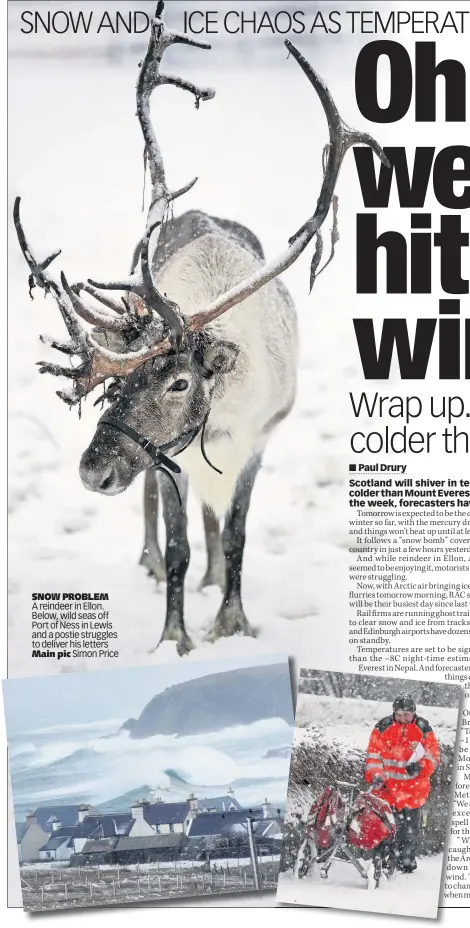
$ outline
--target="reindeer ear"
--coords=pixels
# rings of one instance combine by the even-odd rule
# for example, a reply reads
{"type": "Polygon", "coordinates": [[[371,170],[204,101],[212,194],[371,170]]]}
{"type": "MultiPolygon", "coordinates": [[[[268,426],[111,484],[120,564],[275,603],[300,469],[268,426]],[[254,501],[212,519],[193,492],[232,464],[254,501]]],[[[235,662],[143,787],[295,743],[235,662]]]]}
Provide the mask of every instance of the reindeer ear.
{"type": "Polygon", "coordinates": [[[227,373],[233,369],[239,352],[238,346],[234,342],[214,340],[210,342],[204,347],[203,356],[203,367],[209,373],[227,373]]]}

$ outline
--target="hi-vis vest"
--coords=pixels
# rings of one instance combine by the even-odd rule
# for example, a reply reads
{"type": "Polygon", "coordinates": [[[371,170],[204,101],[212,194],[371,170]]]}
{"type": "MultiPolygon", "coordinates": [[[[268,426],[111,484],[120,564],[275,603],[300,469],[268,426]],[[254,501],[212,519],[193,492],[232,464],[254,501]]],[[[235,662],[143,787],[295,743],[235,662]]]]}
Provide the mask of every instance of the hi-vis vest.
{"type": "Polygon", "coordinates": [[[430,778],[440,764],[439,746],[433,731],[427,720],[416,716],[411,723],[405,724],[395,721],[392,715],[378,722],[371,734],[367,751],[365,778],[370,784],[375,774],[381,774],[385,779],[385,785],[377,791],[377,795],[389,802],[398,811],[404,808],[419,808],[425,803],[430,791],[430,778]],[[414,761],[419,764],[420,770],[416,776],[409,776],[405,766],[414,761]]]}

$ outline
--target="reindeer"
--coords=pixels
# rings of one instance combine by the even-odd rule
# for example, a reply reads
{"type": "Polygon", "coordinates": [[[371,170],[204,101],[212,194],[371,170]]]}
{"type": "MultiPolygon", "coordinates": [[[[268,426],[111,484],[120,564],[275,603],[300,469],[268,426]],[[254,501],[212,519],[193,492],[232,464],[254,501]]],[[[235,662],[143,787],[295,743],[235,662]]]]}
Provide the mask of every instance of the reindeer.
{"type": "Polygon", "coordinates": [[[202,501],[208,560],[203,585],[220,581],[223,587],[223,599],[210,637],[254,634],[244,612],[240,592],[246,521],[253,486],[268,438],[292,408],[296,391],[297,339],[295,306],[279,277],[315,238],[310,281],[312,287],[322,256],[321,227],[333,205],[333,224],[330,261],[338,238],[335,187],[343,157],[352,144],[368,144],[384,163],[389,164],[379,144],[367,134],[350,129],[342,120],[327,87],[290,40],[284,43],[320,98],[329,125],[329,143],[323,153],[323,182],[314,213],[290,239],[286,248],[273,261],[266,262],[258,238],[240,224],[193,210],[171,219],[173,202],[193,186],[197,178],[173,193],[167,185],[162,155],[150,117],[150,99],[154,88],[169,84],[193,94],[197,105],[214,97],[214,91],[161,72],[163,53],[175,43],[210,49],[207,44],[167,29],[163,19],[164,3],[160,1],[151,24],[150,40],[137,80],[137,114],[143,134],[152,195],[144,234],[134,254],[130,275],[115,281],[69,284],[63,272],[58,282],[47,270],[60,251],[37,263],[27,242],[20,217],[20,199],[15,201],[14,218],[19,242],[30,269],[29,288],[37,285],[55,298],[71,340],[63,344],[43,336],[42,341],[81,362],[69,368],[39,361],[39,372],[72,378],[73,388],[57,392],[70,406],[78,403],[101,383],[106,387],[102,399],[111,403],[99,420],[94,435],[80,462],[80,478],[87,489],[107,495],[121,493],[144,470],[145,543],[141,563],[159,580],[167,577],[166,617],[161,640],[175,641],[179,655],[187,654],[193,646],[184,626],[184,582],[190,556],[186,510],[188,481],[202,501]],[[166,530],[165,560],[158,545],[157,522],[159,491],[166,530]],[[110,291],[125,293],[120,302],[110,291]],[[220,536],[219,519],[226,519],[220,536]]]}

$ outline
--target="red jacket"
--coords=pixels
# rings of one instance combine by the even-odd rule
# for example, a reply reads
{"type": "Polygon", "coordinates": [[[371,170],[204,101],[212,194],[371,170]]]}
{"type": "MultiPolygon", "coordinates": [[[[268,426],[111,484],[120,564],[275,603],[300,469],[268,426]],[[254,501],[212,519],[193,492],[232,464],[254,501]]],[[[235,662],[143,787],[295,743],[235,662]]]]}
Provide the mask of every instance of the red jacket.
{"type": "Polygon", "coordinates": [[[430,778],[440,764],[440,755],[438,743],[430,724],[424,719],[416,716],[412,722],[405,724],[395,721],[393,715],[379,721],[373,730],[370,738],[367,752],[365,778],[370,784],[375,774],[381,774],[385,779],[385,785],[374,792],[398,811],[404,808],[419,808],[425,803],[430,791],[430,778]],[[414,776],[410,776],[406,769],[407,764],[416,759],[419,764],[420,771],[414,776]]]}

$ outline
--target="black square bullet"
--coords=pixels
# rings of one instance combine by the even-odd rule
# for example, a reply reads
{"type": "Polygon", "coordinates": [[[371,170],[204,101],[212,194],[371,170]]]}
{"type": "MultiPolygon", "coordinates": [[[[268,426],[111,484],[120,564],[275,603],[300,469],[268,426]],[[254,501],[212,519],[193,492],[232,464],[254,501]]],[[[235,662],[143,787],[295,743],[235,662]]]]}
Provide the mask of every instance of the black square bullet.
{"type": "Polygon", "coordinates": [[[349,471],[351,472],[355,472],[356,470],[356,464],[350,464],[349,467],[349,471]]]}

